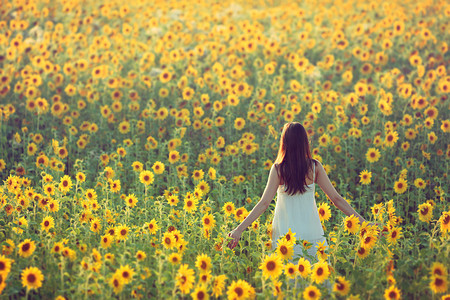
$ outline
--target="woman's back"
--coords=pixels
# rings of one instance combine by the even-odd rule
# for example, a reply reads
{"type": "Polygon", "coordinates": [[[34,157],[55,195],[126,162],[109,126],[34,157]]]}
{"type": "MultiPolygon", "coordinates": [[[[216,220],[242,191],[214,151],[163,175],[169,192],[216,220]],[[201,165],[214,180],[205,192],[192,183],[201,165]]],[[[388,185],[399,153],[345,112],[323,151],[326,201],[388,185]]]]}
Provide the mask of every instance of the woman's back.
{"type": "Polygon", "coordinates": [[[312,183],[306,186],[306,192],[302,193],[297,193],[293,195],[286,193],[284,184],[279,186],[277,192],[277,199],[276,206],[272,223],[272,239],[274,245],[278,238],[288,232],[291,227],[291,232],[296,233],[296,238],[304,240],[313,240],[320,239],[324,234],[318,213],[314,195],[315,195],[315,174],[315,165],[313,164],[312,183]]]}

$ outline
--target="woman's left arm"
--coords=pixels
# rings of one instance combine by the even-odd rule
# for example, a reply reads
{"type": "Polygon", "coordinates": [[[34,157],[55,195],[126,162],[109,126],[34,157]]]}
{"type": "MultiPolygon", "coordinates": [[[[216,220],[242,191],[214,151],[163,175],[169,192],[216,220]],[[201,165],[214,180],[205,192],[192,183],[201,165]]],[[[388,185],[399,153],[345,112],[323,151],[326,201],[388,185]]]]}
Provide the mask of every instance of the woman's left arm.
{"type": "Polygon", "coordinates": [[[276,193],[277,189],[279,185],[279,179],[278,174],[275,168],[275,164],[273,164],[270,170],[268,180],[263,194],[260,200],[254,207],[245,219],[232,231],[227,235],[233,239],[228,243],[228,247],[232,249],[237,245],[241,235],[244,230],[249,226],[268,208],[276,193]]]}

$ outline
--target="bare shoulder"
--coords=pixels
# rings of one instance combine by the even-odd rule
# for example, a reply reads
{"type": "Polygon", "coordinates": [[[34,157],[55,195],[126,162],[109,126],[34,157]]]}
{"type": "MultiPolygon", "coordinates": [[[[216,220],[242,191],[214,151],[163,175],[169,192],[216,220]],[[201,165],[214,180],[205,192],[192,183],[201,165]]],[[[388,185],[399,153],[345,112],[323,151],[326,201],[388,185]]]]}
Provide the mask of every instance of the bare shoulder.
{"type": "Polygon", "coordinates": [[[274,173],[278,176],[276,177],[279,177],[279,165],[276,163],[275,162],[272,166],[272,170],[273,170],[277,171],[274,173]]]}

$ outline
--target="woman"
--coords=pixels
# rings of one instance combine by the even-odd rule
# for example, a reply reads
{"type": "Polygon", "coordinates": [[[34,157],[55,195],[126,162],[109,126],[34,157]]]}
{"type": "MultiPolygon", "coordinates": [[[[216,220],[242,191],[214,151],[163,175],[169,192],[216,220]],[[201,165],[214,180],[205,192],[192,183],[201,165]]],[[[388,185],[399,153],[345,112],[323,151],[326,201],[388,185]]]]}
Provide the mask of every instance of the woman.
{"type": "MultiPolygon", "coordinates": [[[[291,229],[291,233],[296,233],[295,238],[309,241],[312,245],[307,251],[309,255],[314,257],[317,250],[316,246],[321,242],[326,248],[328,244],[320,220],[315,200],[315,184],[317,183],[335,205],[348,216],[355,215],[359,220],[361,224],[365,221],[348,203],[344,198],[340,196],[331,183],[321,163],[312,159],[307,134],[303,126],[297,122],[291,122],[284,125],[277,158],[270,170],[268,181],[261,199],[255,206],[246,218],[232,231],[228,235],[231,239],[227,246],[232,249],[237,246],[241,233],[257,219],[269,206],[269,205],[277,192],[277,200],[272,225],[272,249],[275,249],[279,237],[283,237],[291,229]]],[[[298,258],[298,254],[302,256],[302,245],[294,245],[294,258],[298,258]]],[[[304,258],[311,262],[310,258],[304,258]]]]}

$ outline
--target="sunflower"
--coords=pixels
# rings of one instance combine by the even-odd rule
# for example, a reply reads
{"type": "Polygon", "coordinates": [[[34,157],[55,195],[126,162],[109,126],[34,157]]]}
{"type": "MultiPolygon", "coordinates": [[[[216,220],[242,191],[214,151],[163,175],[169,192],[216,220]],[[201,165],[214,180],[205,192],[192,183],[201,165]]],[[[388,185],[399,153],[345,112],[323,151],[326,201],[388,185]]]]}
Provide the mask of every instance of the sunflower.
{"type": "Polygon", "coordinates": [[[292,241],[288,241],[284,236],[278,243],[278,245],[276,251],[277,255],[284,260],[289,260],[293,257],[294,251],[294,245],[292,241]]]}
{"type": "Polygon", "coordinates": [[[417,188],[422,189],[424,189],[426,186],[426,182],[421,178],[416,178],[414,182],[414,184],[417,188]]]}
{"type": "Polygon", "coordinates": [[[185,205],[184,205],[183,209],[188,212],[192,213],[193,212],[197,209],[198,200],[196,197],[190,196],[192,197],[185,197],[184,200],[185,205]]]}
{"type": "Polygon", "coordinates": [[[31,255],[32,255],[36,248],[35,243],[36,242],[29,240],[31,239],[25,239],[23,242],[18,245],[18,249],[19,253],[20,256],[25,258],[30,256],[31,255]]]}
{"type": "Polygon", "coordinates": [[[319,260],[318,262],[313,265],[313,268],[311,272],[311,279],[315,282],[320,284],[328,278],[330,274],[330,269],[329,271],[328,263],[324,260],[319,260]]]}
{"type": "Polygon", "coordinates": [[[149,233],[155,235],[159,228],[159,225],[158,225],[156,220],[154,219],[153,218],[150,222],[146,223],[145,222],[145,226],[149,232],[149,233]]]}
{"type": "Polygon", "coordinates": [[[230,202],[226,202],[223,206],[222,210],[223,210],[226,216],[229,216],[235,213],[235,207],[234,203],[230,202]]]}
{"type": "Polygon", "coordinates": [[[171,152],[170,150],[169,157],[169,162],[172,164],[176,163],[180,158],[180,155],[178,151],[174,150],[172,150],[171,152]]]}
{"type": "Polygon", "coordinates": [[[443,234],[449,231],[450,229],[450,211],[446,211],[448,212],[443,212],[441,216],[438,221],[440,225],[440,229],[443,234]]]}
{"type": "Polygon", "coordinates": [[[300,257],[297,263],[297,269],[299,273],[303,278],[307,278],[311,271],[311,263],[306,259],[304,257],[300,257]]]}
{"type": "Polygon", "coordinates": [[[408,187],[407,180],[403,178],[399,178],[399,180],[394,183],[394,191],[398,194],[402,194],[406,191],[408,187]]]}
{"type": "Polygon", "coordinates": [[[430,289],[436,294],[438,293],[442,293],[446,292],[448,288],[448,284],[447,277],[445,276],[432,275],[430,279],[431,279],[429,285],[430,289]]]}
{"type": "Polygon", "coordinates": [[[307,300],[315,300],[320,299],[321,295],[321,293],[319,289],[315,286],[313,285],[309,285],[311,286],[306,287],[303,292],[303,298],[307,300]]]}
{"type": "Polygon", "coordinates": [[[373,163],[378,161],[381,155],[379,150],[375,148],[369,148],[367,152],[366,153],[366,158],[368,162],[373,163]]]}
{"type": "Polygon", "coordinates": [[[86,178],[85,174],[81,172],[78,172],[76,175],[76,177],[77,181],[81,183],[85,182],[86,178]]]}
{"type": "Polygon", "coordinates": [[[341,296],[345,296],[349,293],[350,289],[350,282],[347,280],[342,276],[338,276],[336,279],[336,281],[333,287],[333,291],[337,293],[337,294],[341,296]]]}
{"type": "Polygon", "coordinates": [[[197,199],[201,199],[203,196],[208,194],[210,190],[210,186],[209,185],[205,180],[201,180],[197,185],[194,190],[194,195],[197,199]]]}
{"type": "Polygon", "coordinates": [[[167,199],[168,202],[170,206],[176,206],[178,204],[179,200],[178,196],[173,194],[173,195],[168,196],[167,199]]]}
{"type": "Polygon", "coordinates": [[[174,265],[181,263],[181,259],[182,259],[180,254],[175,252],[176,253],[172,253],[168,258],[168,261],[174,265]]]}
{"type": "Polygon", "coordinates": [[[316,253],[319,259],[326,260],[328,256],[328,254],[324,251],[329,247],[325,245],[326,240],[325,240],[321,242],[320,242],[315,246],[317,249],[316,253]]]}
{"type": "Polygon", "coordinates": [[[286,237],[286,240],[293,243],[294,244],[296,244],[297,239],[295,235],[297,234],[295,232],[294,234],[291,230],[291,228],[289,228],[287,233],[284,236],[285,239],[286,237]]]}
{"type": "Polygon", "coordinates": [[[208,295],[206,286],[202,284],[199,284],[191,294],[192,299],[197,300],[207,300],[209,299],[209,295],[208,295]]]}
{"type": "Polygon", "coordinates": [[[393,147],[399,138],[398,137],[398,133],[396,131],[392,131],[388,133],[385,138],[384,143],[387,147],[393,147]]]}
{"type": "Polygon", "coordinates": [[[126,196],[124,200],[126,205],[131,208],[135,207],[137,202],[138,202],[137,197],[133,194],[128,194],[130,195],[126,196]]]}
{"type": "Polygon", "coordinates": [[[433,276],[441,276],[445,277],[448,275],[446,266],[439,262],[433,262],[433,263],[430,269],[430,275],[433,276]]]}
{"type": "Polygon", "coordinates": [[[202,218],[202,223],[204,228],[207,229],[211,230],[215,225],[215,221],[216,222],[213,215],[211,214],[205,214],[202,218]]]}
{"type": "Polygon", "coordinates": [[[113,241],[114,237],[109,234],[105,234],[101,239],[101,246],[105,249],[109,248],[110,246],[113,241]]]}
{"type": "Polygon", "coordinates": [[[319,205],[318,210],[318,211],[321,222],[329,220],[331,216],[331,212],[330,207],[328,203],[323,202],[319,205]]]}
{"type": "Polygon", "coordinates": [[[287,263],[284,269],[284,272],[288,278],[294,279],[298,274],[298,270],[296,265],[292,263],[287,263]]]}
{"type": "Polygon", "coordinates": [[[50,196],[55,194],[55,188],[53,184],[46,184],[44,187],[44,191],[46,194],[46,195],[50,196]]]}
{"type": "Polygon", "coordinates": [[[159,175],[163,173],[165,170],[165,166],[162,162],[158,161],[157,161],[153,164],[152,168],[154,172],[154,173],[159,175]]]}
{"type": "Polygon", "coordinates": [[[245,123],[246,123],[244,119],[239,117],[235,119],[234,124],[234,128],[237,130],[241,130],[245,127],[245,123]]]}
{"type": "Polygon", "coordinates": [[[225,281],[227,278],[227,276],[223,274],[215,276],[212,285],[213,293],[214,297],[218,298],[219,297],[223,294],[223,291],[225,287],[225,281]]]}
{"type": "Polygon", "coordinates": [[[198,276],[199,276],[199,283],[204,285],[208,285],[212,277],[211,272],[211,270],[207,270],[209,271],[204,271],[200,272],[198,276]]]}
{"type": "Polygon", "coordinates": [[[42,286],[42,282],[44,279],[44,277],[42,273],[38,268],[34,267],[31,267],[24,269],[21,274],[22,286],[27,288],[27,290],[32,289],[37,289],[41,287],[42,286]]]}
{"type": "Polygon", "coordinates": [[[369,250],[373,248],[376,243],[377,239],[377,235],[378,235],[376,231],[367,231],[361,239],[360,244],[361,247],[367,249],[365,250],[369,250]]]}
{"type": "Polygon", "coordinates": [[[400,227],[395,227],[395,226],[391,228],[387,237],[387,241],[391,244],[396,244],[397,240],[402,237],[402,228],[400,227]]]}
{"type": "Polygon", "coordinates": [[[433,207],[431,204],[427,203],[424,203],[419,205],[419,209],[417,210],[419,217],[420,221],[429,223],[431,220],[433,216],[433,207]]]}
{"type": "Polygon", "coordinates": [[[124,283],[120,274],[115,273],[110,279],[109,282],[110,286],[112,287],[115,294],[119,294],[123,289],[124,285],[124,283]]]}
{"type": "Polygon", "coordinates": [[[172,77],[171,73],[167,70],[163,70],[159,75],[159,79],[162,83],[166,83],[170,81],[172,77]]]}
{"type": "Polygon", "coordinates": [[[11,264],[15,261],[10,259],[2,255],[0,255],[0,275],[3,275],[5,279],[6,277],[9,273],[11,269],[11,264]]]}
{"type": "Polygon", "coordinates": [[[97,195],[94,189],[88,189],[87,191],[86,189],[85,195],[87,199],[91,200],[95,200],[97,199],[97,195]]]}
{"type": "Polygon", "coordinates": [[[125,225],[119,225],[117,228],[116,232],[117,234],[116,238],[119,240],[126,240],[128,238],[129,228],[125,225]]]}
{"type": "Polygon", "coordinates": [[[109,179],[110,188],[113,193],[118,193],[121,189],[121,184],[120,179],[115,180],[109,179]]]}
{"type": "Polygon", "coordinates": [[[142,163],[138,161],[134,161],[132,164],[132,167],[135,172],[139,172],[143,171],[143,165],[142,163]]]}
{"type": "Polygon", "coordinates": [[[132,278],[135,273],[133,269],[127,265],[125,266],[121,265],[119,269],[116,270],[115,274],[117,274],[125,284],[129,284],[127,283],[131,282],[132,278]]]}
{"type": "Polygon", "coordinates": [[[198,255],[196,259],[195,265],[202,273],[211,269],[211,258],[207,256],[208,255],[201,253],[203,254],[198,255]]]}
{"type": "Polygon", "coordinates": [[[344,219],[345,231],[348,231],[349,233],[356,234],[358,231],[360,227],[360,222],[358,218],[354,215],[350,215],[352,216],[348,216],[344,219]]]}
{"type": "Polygon", "coordinates": [[[396,287],[394,286],[396,285],[391,285],[390,287],[385,290],[384,294],[384,298],[387,300],[394,299],[396,300],[401,299],[401,294],[400,290],[396,287]]]}
{"type": "Polygon", "coordinates": [[[282,258],[275,253],[272,253],[270,256],[266,255],[264,259],[264,260],[259,267],[259,269],[262,269],[262,273],[265,278],[276,278],[282,274],[283,268],[282,258]]]}
{"type": "Polygon", "coordinates": [[[165,232],[163,237],[162,240],[162,244],[166,249],[170,249],[176,246],[175,243],[175,239],[172,233],[170,232],[165,232]]]}
{"type": "Polygon", "coordinates": [[[178,286],[183,294],[187,294],[192,289],[194,281],[195,281],[194,270],[190,269],[187,264],[181,264],[179,269],[176,275],[176,286],[178,286]]]}
{"type": "Polygon", "coordinates": [[[363,185],[367,185],[371,183],[371,181],[372,173],[366,170],[363,170],[360,174],[360,181],[363,185]]]}
{"type": "Polygon", "coordinates": [[[234,279],[228,288],[227,293],[227,295],[229,300],[234,299],[238,300],[242,299],[246,299],[249,298],[250,294],[250,284],[244,280],[238,279],[240,280],[234,281],[234,279]]]}
{"type": "Polygon", "coordinates": [[[91,231],[95,232],[96,233],[100,233],[100,231],[102,227],[101,223],[101,219],[99,217],[95,217],[90,220],[91,224],[91,228],[90,226],[91,231]]]}
{"type": "Polygon", "coordinates": [[[54,228],[54,218],[50,216],[46,216],[41,223],[41,228],[42,232],[44,229],[47,233],[52,228],[54,228]]]}
{"type": "Polygon", "coordinates": [[[146,170],[141,172],[140,171],[139,179],[140,177],[140,182],[146,185],[147,186],[153,183],[154,181],[154,176],[153,172],[149,171],[150,170],[146,170]]]}

